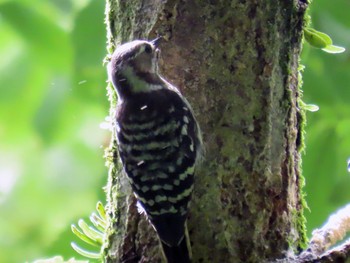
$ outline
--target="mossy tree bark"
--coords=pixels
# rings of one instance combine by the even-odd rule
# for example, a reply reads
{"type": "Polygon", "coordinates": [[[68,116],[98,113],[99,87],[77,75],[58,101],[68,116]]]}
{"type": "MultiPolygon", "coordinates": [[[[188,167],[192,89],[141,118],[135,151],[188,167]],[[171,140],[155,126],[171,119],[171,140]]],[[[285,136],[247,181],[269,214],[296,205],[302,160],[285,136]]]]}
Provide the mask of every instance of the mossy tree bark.
{"type": "MultiPolygon", "coordinates": [[[[205,156],[195,176],[195,189],[188,222],[194,262],[260,262],[284,257],[287,251],[298,251],[305,243],[305,234],[303,212],[302,179],[300,169],[300,151],[302,147],[303,115],[299,106],[299,58],[306,1],[298,0],[283,1],[265,0],[248,1],[242,0],[225,1],[135,0],[107,0],[106,20],[110,53],[120,43],[136,39],[151,39],[160,34],[167,39],[161,46],[162,55],[161,72],[167,79],[178,87],[191,103],[202,130],[205,147],[205,156]]],[[[143,215],[138,213],[133,196],[119,165],[113,136],[108,160],[110,169],[107,191],[107,207],[111,223],[104,249],[106,262],[163,262],[155,233],[143,215]]],[[[110,85],[109,90],[112,116],[116,99],[114,91],[110,85]]]]}

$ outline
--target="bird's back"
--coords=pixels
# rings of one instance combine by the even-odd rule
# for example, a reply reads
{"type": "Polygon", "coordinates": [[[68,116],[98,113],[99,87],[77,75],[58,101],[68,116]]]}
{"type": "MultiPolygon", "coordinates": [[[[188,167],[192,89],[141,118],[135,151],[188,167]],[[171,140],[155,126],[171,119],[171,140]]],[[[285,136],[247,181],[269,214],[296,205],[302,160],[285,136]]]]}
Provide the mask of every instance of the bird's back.
{"type": "Polygon", "coordinates": [[[196,161],[197,151],[195,142],[197,134],[196,127],[190,124],[194,118],[191,111],[186,104],[179,98],[177,93],[171,90],[167,90],[167,95],[162,92],[145,93],[120,104],[117,117],[117,135],[120,155],[127,175],[139,202],[146,212],[150,220],[156,229],[161,239],[168,243],[173,245],[178,243],[184,235],[184,225],[193,188],[194,165],[196,161]]]}

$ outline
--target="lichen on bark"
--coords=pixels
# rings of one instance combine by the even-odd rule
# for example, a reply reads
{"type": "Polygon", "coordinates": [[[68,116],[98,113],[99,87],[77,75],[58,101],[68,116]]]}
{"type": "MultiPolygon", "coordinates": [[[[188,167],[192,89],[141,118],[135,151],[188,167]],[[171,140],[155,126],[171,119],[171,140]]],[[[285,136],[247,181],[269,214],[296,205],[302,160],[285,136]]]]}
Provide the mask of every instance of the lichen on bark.
{"type": "MultiPolygon", "coordinates": [[[[282,257],[289,250],[297,251],[305,242],[305,233],[303,217],[303,197],[301,193],[302,179],[300,164],[300,148],[302,137],[303,115],[298,104],[299,96],[298,73],[303,21],[306,5],[300,1],[246,1],[242,0],[226,1],[173,1],[109,0],[107,3],[106,20],[110,53],[119,43],[137,39],[155,38],[159,33],[167,39],[161,46],[162,54],[161,71],[166,78],[177,86],[190,101],[202,129],[205,146],[204,158],[196,173],[195,188],[188,223],[194,262],[260,262],[264,259],[274,259],[282,257]]],[[[106,262],[160,262],[162,257],[155,234],[143,215],[139,214],[135,206],[135,200],[118,165],[115,142],[112,138],[109,182],[107,186],[108,208],[112,223],[105,248],[106,262]]],[[[115,93],[109,85],[112,117],[115,105],[115,93]]]]}

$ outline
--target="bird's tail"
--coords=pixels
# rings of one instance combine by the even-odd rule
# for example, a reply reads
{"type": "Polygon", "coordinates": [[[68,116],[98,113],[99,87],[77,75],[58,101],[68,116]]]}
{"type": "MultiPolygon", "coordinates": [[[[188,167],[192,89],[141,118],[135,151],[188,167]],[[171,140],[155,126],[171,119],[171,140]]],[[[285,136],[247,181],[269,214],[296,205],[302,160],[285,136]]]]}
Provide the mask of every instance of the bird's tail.
{"type": "Polygon", "coordinates": [[[186,238],[183,238],[183,239],[178,246],[173,246],[171,247],[166,244],[163,242],[161,242],[162,244],[163,251],[168,263],[191,263],[191,259],[189,250],[187,246],[186,238]]]}
{"type": "Polygon", "coordinates": [[[161,241],[163,251],[166,259],[167,259],[167,263],[191,263],[192,254],[189,237],[187,229],[187,223],[185,226],[185,235],[181,242],[176,246],[170,246],[165,243],[161,241]]]}

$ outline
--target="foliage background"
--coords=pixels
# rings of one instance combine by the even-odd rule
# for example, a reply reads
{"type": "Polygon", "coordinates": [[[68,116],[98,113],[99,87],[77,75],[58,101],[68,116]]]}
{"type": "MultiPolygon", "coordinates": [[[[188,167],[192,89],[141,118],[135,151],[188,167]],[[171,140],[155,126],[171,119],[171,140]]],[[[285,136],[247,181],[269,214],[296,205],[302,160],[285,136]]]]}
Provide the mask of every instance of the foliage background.
{"type": "MultiPolygon", "coordinates": [[[[87,217],[94,210],[97,200],[104,200],[103,188],[108,173],[104,166],[103,149],[109,144],[109,132],[100,127],[108,113],[108,104],[105,93],[106,72],[102,64],[105,53],[104,0],[0,0],[0,252],[0,262],[31,262],[36,259],[62,255],[66,258],[79,257],[70,247],[70,242],[76,240],[70,229],[70,225],[82,217],[87,217]]],[[[304,102],[320,105],[319,112],[307,114],[306,152],[303,157],[303,168],[306,179],[305,190],[310,211],[306,212],[309,232],[322,224],[330,213],[350,200],[350,178],[345,165],[350,155],[350,67],[349,52],[336,55],[331,55],[305,45],[302,60],[306,68],[303,75],[304,102]]],[[[336,44],[350,49],[350,19],[348,19],[349,1],[345,0],[330,1],[319,0],[313,3],[310,12],[315,29],[328,33],[336,44]]]]}

